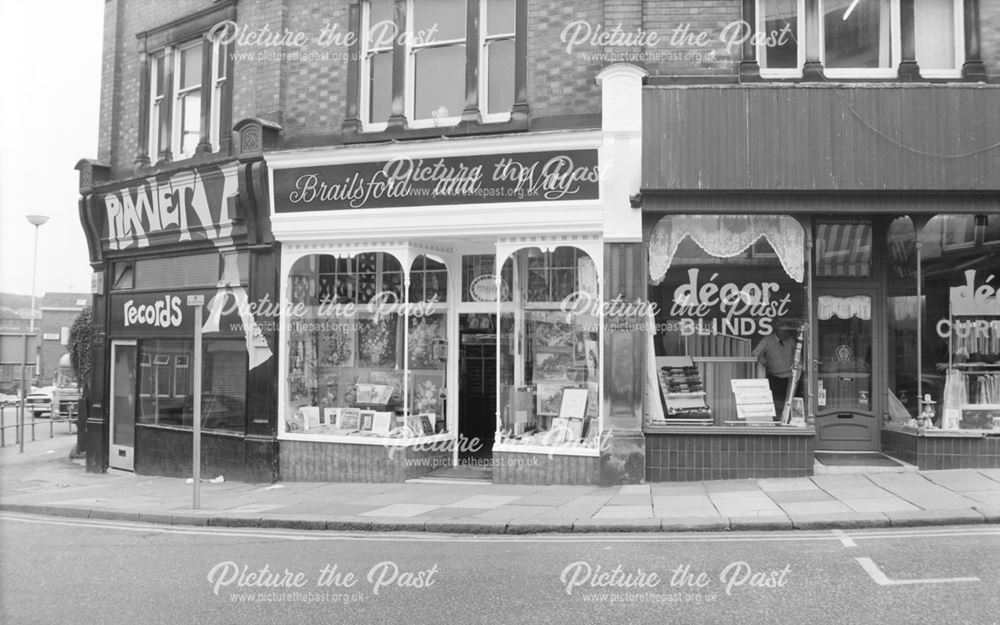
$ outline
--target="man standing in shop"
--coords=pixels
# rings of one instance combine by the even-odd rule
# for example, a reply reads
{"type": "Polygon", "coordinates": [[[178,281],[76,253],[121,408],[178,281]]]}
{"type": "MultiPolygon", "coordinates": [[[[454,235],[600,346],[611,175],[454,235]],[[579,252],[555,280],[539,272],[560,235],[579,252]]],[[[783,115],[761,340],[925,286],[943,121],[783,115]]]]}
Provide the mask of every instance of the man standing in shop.
{"type": "Polygon", "coordinates": [[[797,339],[797,327],[795,323],[789,320],[783,320],[778,322],[774,332],[762,338],[752,353],[764,369],[772,395],[775,406],[776,414],[775,420],[780,420],[788,394],[788,388],[792,378],[792,368],[797,339]]]}

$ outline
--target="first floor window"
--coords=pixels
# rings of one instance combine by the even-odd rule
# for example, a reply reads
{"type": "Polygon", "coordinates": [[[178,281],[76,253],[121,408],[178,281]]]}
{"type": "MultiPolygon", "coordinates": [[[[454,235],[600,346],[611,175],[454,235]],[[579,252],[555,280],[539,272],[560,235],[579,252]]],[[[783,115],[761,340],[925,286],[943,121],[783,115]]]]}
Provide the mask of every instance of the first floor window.
{"type": "MultiPolygon", "coordinates": [[[[757,0],[757,29],[761,36],[757,48],[758,61],[763,72],[777,77],[800,73],[804,58],[807,8],[815,7],[818,12],[821,61],[829,76],[842,77],[891,75],[901,60],[901,31],[900,0],[757,0]]],[[[964,59],[964,0],[913,0],[914,20],[913,38],[917,62],[923,75],[929,77],[956,76],[964,59]]]]}
{"type": "Polygon", "coordinates": [[[203,99],[209,99],[209,116],[208,139],[212,152],[219,149],[222,110],[226,104],[222,102],[227,75],[227,46],[217,41],[212,44],[210,54],[206,54],[203,40],[199,38],[176,46],[169,46],[152,54],[149,65],[150,91],[148,95],[149,118],[148,143],[150,161],[155,162],[168,153],[174,159],[192,157],[202,138],[201,111],[203,99]],[[203,84],[203,67],[209,65],[211,83],[203,84]]]}
{"type": "Polygon", "coordinates": [[[475,86],[479,109],[485,121],[502,121],[508,118],[514,99],[515,0],[408,0],[402,23],[397,23],[392,0],[367,0],[362,6],[361,25],[365,35],[361,40],[360,69],[360,108],[367,130],[383,129],[390,115],[393,98],[399,98],[404,104],[404,113],[412,126],[443,126],[457,124],[466,105],[466,67],[477,58],[479,80],[475,86]],[[403,41],[404,89],[402,93],[393,93],[394,42],[403,41]],[[478,33],[467,33],[467,22],[470,9],[480,14],[478,33]]]}

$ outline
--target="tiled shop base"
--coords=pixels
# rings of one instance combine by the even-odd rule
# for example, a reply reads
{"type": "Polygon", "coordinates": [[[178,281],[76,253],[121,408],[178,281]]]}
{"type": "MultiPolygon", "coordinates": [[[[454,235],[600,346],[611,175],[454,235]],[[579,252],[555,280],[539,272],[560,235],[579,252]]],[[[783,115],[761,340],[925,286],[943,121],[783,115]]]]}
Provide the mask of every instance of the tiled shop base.
{"type": "Polygon", "coordinates": [[[400,482],[423,475],[441,466],[447,466],[451,460],[451,450],[416,450],[409,448],[391,449],[381,445],[346,444],[328,442],[280,441],[280,480],[291,481],[347,482],[400,482]]]}
{"type": "Polygon", "coordinates": [[[915,434],[886,429],[881,432],[881,444],[883,453],[917,466],[919,470],[937,470],[975,468],[1000,468],[1000,437],[945,437],[919,436],[915,434]]]}
{"type": "Polygon", "coordinates": [[[785,435],[742,433],[695,434],[675,433],[647,433],[645,434],[646,446],[646,476],[648,481],[689,481],[781,477],[802,477],[812,475],[813,467],[814,435],[810,433],[801,435],[785,435]]]}

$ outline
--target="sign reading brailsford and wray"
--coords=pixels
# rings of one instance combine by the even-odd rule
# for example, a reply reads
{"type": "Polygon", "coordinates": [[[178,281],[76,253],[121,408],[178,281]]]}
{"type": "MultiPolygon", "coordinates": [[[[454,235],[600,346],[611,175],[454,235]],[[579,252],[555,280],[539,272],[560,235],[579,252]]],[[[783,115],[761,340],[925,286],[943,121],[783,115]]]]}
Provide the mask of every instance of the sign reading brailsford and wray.
{"type": "Polygon", "coordinates": [[[597,149],[578,150],[425,158],[398,158],[387,161],[278,169],[274,171],[275,213],[355,209],[522,202],[548,202],[598,200],[600,176],[597,149]]]}

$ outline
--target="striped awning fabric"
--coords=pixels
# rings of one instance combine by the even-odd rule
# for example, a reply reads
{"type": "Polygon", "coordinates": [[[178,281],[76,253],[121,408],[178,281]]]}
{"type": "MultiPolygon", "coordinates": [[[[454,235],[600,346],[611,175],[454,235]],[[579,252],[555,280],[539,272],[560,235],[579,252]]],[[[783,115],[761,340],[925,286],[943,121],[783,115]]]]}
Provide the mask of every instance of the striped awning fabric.
{"type": "Polygon", "coordinates": [[[872,270],[872,226],[868,223],[822,223],[817,226],[816,247],[816,274],[820,277],[870,277],[872,270]]]}

